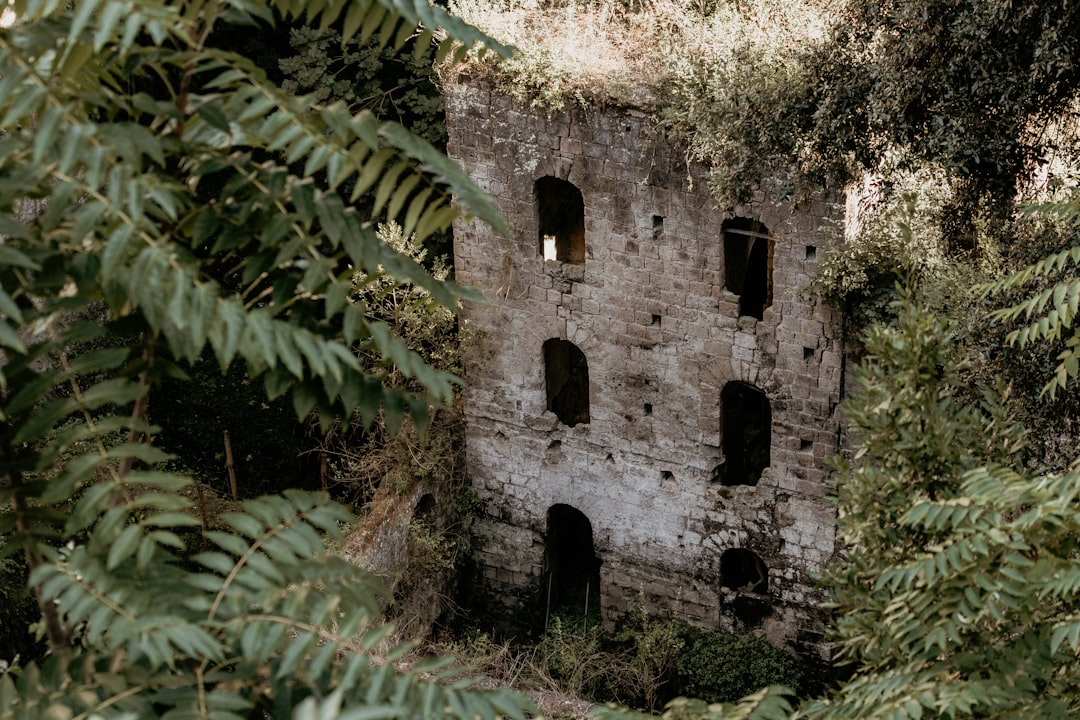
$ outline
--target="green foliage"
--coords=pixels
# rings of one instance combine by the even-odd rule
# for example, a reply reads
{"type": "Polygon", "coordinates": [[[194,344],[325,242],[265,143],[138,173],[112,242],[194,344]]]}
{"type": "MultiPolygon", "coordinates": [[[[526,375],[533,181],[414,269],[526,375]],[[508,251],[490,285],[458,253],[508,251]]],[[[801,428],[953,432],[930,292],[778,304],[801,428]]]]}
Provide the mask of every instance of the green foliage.
{"type": "Polygon", "coordinates": [[[0,678],[0,717],[200,718],[452,716],[521,718],[527,704],[510,692],[477,693],[422,664],[405,673],[372,653],[389,630],[378,625],[381,584],[323,549],[350,515],[324,496],[296,491],[250,501],[203,534],[203,552],[189,548],[200,526],[184,493],[190,480],[162,469],[173,458],[153,444],[149,395],[164,377],[208,354],[222,372],[236,365],[272,399],[290,394],[296,417],[314,412],[325,426],[338,415],[369,424],[380,414],[393,429],[409,414],[423,421],[432,402],[450,404],[454,378],[430,366],[355,296],[354,273],[379,274],[421,287],[435,300],[453,309],[461,292],[376,237],[375,222],[395,219],[419,241],[446,228],[462,209],[501,227],[490,201],[441,152],[396,123],[284,93],[239,53],[206,44],[216,24],[284,20],[342,27],[342,35],[397,48],[421,26],[424,45],[442,28],[439,56],[483,42],[498,51],[506,50],[435,6],[384,2],[163,3],[144,1],[59,3],[30,0],[13,3],[17,23],[0,31],[0,377],[0,497],[10,509],[0,514],[3,555],[25,554],[50,655],[0,678]],[[375,188],[372,212],[361,215],[339,191],[348,185],[353,195],[375,188]],[[383,384],[391,374],[407,379],[410,387],[383,384]]]}
{"type": "MultiPolygon", "coordinates": [[[[698,157],[719,168],[715,187],[724,206],[748,199],[752,190],[780,180],[780,195],[807,186],[841,186],[866,173],[940,166],[956,181],[956,223],[962,232],[969,232],[972,213],[985,198],[999,221],[1007,218],[1017,188],[1026,182],[1025,174],[1070,141],[1070,131],[1048,132],[1076,97],[1080,71],[1075,48],[1080,44],[1080,12],[1073,5],[1051,13],[1039,0],[1005,3],[940,0],[848,0],[836,3],[806,4],[826,9],[830,17],[829,29],[819,37],[786,43],[781,19],[774,46],[749,42],[728,52],[678,54],[669,92],[662,93],[662,116],[698,157]]],[[[711,43],[723,47],[731,42],[721,37],[711,43]]]]}
{"type": "Polygon", "coordinates": [[[364,109],[371,110],[377,117],[396,120],[438,148],[445,146],[446,138],[443,97],[439,91],[433,65],[436,46],[418,42],[419,38],[410,38],[414,45],[407,54],[385,47],[374,37],[362,43],[355,37],[344,43],[339,32],[331,29],[323,30],[310,27],[297,27],[290,30],[290,46],[297,54],[277,61],[286,78],[282,89],[295,94],[308,94],[318,103],[342,101],[354,112],[364,109]]]}
{"type": "MultiPolygon", "coordinates": [[[[382,419],[367,428],[337,424],[322,434],[320,453],[330,458],[329,476],[336,489],[359,507],[381,485],[390,485],[405,493],[421,479],[439,487],[455,487],[463,483],[462,420],[457,404],[445,411],[439,411],[420,435],[407,429],[395,433],[389,431],[382,419]]],[[[383,323],[429,366],[441,371],[460,375],[464,372],[463,354],[475,338],[467,321],[458,317],[454,309],[438,303],[429,291],[422,286],[398,281],[379,266],[370,272],[355,271],[351,299],[367,308],[368,317],[383,323]]],[[[450,272],[443,258],[429,260],[427,251],[414,236],[406,237],[397,223],[379,225],[376,236],[394,250],[431,269],[432,276],[438,281],[445,281],[450,272]]],[[[415,391],[423,390],[417,381],[392,368],[384,377],[384,382],[391,387],[415,391]]],[[[360,352],[359,357],[364,367],[377,368],[382,360],[375,352],[360,352]]]]}
{"type": "Polygon", "coordinates": [[[831,306],[844,311],[845,322],[855,329],[853,336],[858,337],[857,330],[888,318],[897,283],[907,279],[914,280],[941,271],[945,263],[945,249],[938,227],[929,218],[928,206],[940,208],[940,192],[933,193],[939,184],[924,176],[917,176],[881,201],[872,201],[859,214],[856,236],[826,244],[812,279],[812,290],[831,306]]]}
{"type": "MultiPolygon", "coordinates": [[[[1007,334],[1007,342],[1024,348],[1036,343],[1052,346],[1064,343],[1056,358],[1057,364],[1049,381],[1043,387],[1042,392],[1052,398],[1080,373],[1080,327],[1075,326],[1080,300],[1080,279],[1074,269],[1080,262],[1080,245],[1053,253],[1041,260],[983,287],[984,294],[995,295],[1016,291],[1039,282],[1051,281],[1049,285],[1038,289],[1031,295],[1018,303],[994,311],[990,316],[997,320],[1020,325],[1007,334]]],[[[1080,221],[1080,201],[1074,200],[1041,207],[1037,211],[1057,218],[1069,227],[1070,234],[1074,240],[1080,221]]]]}
{"type": "Polygon", "coordinates": [[[811,3],[763,2],[745,5],[738,3],[726,4],[699,23],[707,30],[702,37],[694,29],[686,29],[684,42],[664,45],[660,56],[668,72],[659,96],[657,116],[667,136],[686,149],[689,158],[710,166],[710,188],[722,208],[730,208],[751,198],[759,188],[776,197],[788,197],[805,192],[794,172],[806,141],[800,134],[802,118],[814,111],[805,89],[813,85],[815,68],[802,61],[819,44],[820,11],[811,3]]]}
{"type": "Polygon", "coordinates": [[[912,162],[928,161],[945,166],[970,183],[964,198],[969,208],[986,192],[1007,203],[1013,196],[1019,176],[1053,148],[1054,137],[1040,131],[1054,121],[1074,97],[1080,76],[1075,49],[1080,41],[1080,10],[1070,4],[1052,12],[1038,0],[1006,3],[956,2],[949,0],[851,0],[841,5],[828,47],[810,58],[826,81],[807,88],[816,111],[806,119],[813,149],[824,159],[850,154],[859,168],[875,168],[899,147],[909,152],[912,162]]]}
{"type": "Polygon", "coordinates": [[[754,693],[766,686],[777,685],[798,689],[802,683],[802,672],[797,661],[785,651],[775,647],[763,639],[749,634],[736,634],[716,630],[690,632],[686,638],[686,647],[678,656],[677,665],[679,693],[711,703],[734,701],[754,693]]]}
{"type": "MultiPolygon", "coordinates": [[[[772,686],[760,690],[734,703],[721,703],[709,704],[702,700],[682,698],[678,698],[668,703],[660,717],[664,720],[788,720],[792,717],[793,709],[788,697],[788,689],[781,686],[772,686]]],[[[611,705],[593,711],[592,716],[600,720],[646,720],[657,715],[631,711],[611,705]]]]}
{"type": "Polygon", "coordinates": [[[840,514],[839,537],[850,550],[846,563],[827,572],[838,612],[836,632],[841,657],[855,666],[855,675],[832,696],[810,703],[799,715],[813,718],[988,717],[1063,717],[1075,714],[1080,667],[1071,637],[1080,579],[1076,564],[1075,519],[1071,509],[1080,481],[1077,472],[1041,477],[1024,468],[1024,436],[1002,405],[1010,402],[1004,388],[983,390],[981,404],[963,400],[976,394],[964,387],[964,363],[944,322],[907,296],[893,328],[873,327],[866,335],[867,356],[857,373],[860,390],[846,409],[854,433],[857,465],[843,467],[838,483],[840,514]]]}
{"type": "MultiPolygon", "coordinates": [[[[459,323],[456,313],[457,307],[440,303],[429,289],[414,283],[402,283],[380,265],[371,271],[357,270],[353,275],[353,298],[365,306],[369,316],[387,324],[391,331],[405,342],[409,349],[419,354],[431,367],[456,374],[462,373],[461,345],[471,340],[466,321],[459,323]]],[[[415,235],[407,236],[396,222],[379,225],[376,235],[379,240],[398,253],[428,267],[435,280],[445,282],[451,273],[444,257],[429,260],[427,250],[415,235]]],[[[386,381],[395,388],[409,385],[407,376],[391,374],[386,381]]],[[[380,362],[379,356],[369,353],[361,356],[361,360],[375,366],[380,362]]]]}
{"type": "Polygon", "coordinates": [[[802,675],[796,660],[786,652],[751,634],[735,634],[722,630],[700,630],[673,619],[652,618],[645,615],[621,623],[621,629],[611,637],[603,633],[596,618],[583,627],[582,618],[558,614],[552,617],[547,629],[535,647],[535,663],[564,693],[600,702],[616,702],[654,712],[677,693],[689,695],[707,704],[735,702],[769,685],[778,693],[780,686],[800,687],[802,675]]]}
{"type": "Polygon", "coordinates": [[[570,696],[588,698],[609,697],[609,679],[617,681],[621,677],[612,665],[613,658],[604,651],[602,631],[598,623],[583,629],[581,618],[570,618],[557,614],[550,619],[549,626],[537,645],[539,663],[558,683],[561,690],[570,696]]]}
{"type": "Polygon", "coordinates": [[[207,533],[213,547],[181,563],[154,545],[179,545],[177,536],[162,527],[160,515],[149,523],[118,525],[116,539],[105,555],[93,546],[102,536],[98,527],[89,544],[57,552],[34,573],[45,600],[57,600],[69,621],[83,623],[82,639],[90,649],[74,657],[65,669],[53,655],[39,672],[33,665],[0,680],[0,713],[11,718],[70,717],[82,713],[116,717],[261,717],[262,711],[281,718],[312,706],[363,707],[365,712],[409,713],[432,707],[492,717],[503,711],[519,716],[507,694],[485,697],[425,679],[395,672],[390,665],[374,664],[370,652],[353,652],[343,660],[339,656],[346,644],[375,648],[387,630],[377,626],[379,583],[343,560],[323,555],[323,535],[335,536],[347,513],[320,497],[290,490],[283,496],[247,501],[242,512],[223,517],[230,530],[207,533]]]}

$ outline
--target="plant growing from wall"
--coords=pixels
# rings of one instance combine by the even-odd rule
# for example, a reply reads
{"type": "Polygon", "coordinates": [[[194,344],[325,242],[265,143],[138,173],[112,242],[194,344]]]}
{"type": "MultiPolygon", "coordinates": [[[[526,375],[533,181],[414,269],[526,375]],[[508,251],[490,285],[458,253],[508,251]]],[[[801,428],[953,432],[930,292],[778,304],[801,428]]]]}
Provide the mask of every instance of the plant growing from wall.
{"type": "Polygon", "coordinates": [[[284,94],[245,58],[205,42],[220,21],[272,21],[271,8],[287,19],[342,25],[344,34],[396,46],[422,25],[424,43],[444,28],[441,53],[490,41],[435,6],[386,3],[273,3],[26,0],[11,5],[17,21],[0,33],[0,341],[0,495],[10,509],[0,515],[5,554],[21,552],[27,560],[49,650],[48,658],[0,677],[0,717],[227,718],[430,715],[523,717],[523,700],[505,691],[483,694],[421,678],[423,665],[405,674],[371,654],[387,630],[378,626],[378,582],[324,550],[324,537],[334,537],[349,514],[321,495],[295,491],[251,501],[220,519],[227,530],[207,532],[204,552],[184,541],[197,524],[182,493],[189,480],[159,469],[168,456],[155,446],[146,408],[158,379],[210,351],[222,370],[240,362],[271,398],[289,393],[297,416],[314,413],[324,425],[340,414],[368,425],[381,411],[393,427],[410,415],[422,425],[430,404],[452,401],[452,377],[429,366],[353,295],[353,272],[381,272],[425,288],[435,300],[453,308],[461,292],[376,238],[374,220],[392,218],[420,240],[445,228],[460,213],[449,200],[499,226],[500,222],[486,198],[442,154],[398,124],[284,94]],[[348,180],[356,194],[377,187],[371,215],[360,215],[338,191],[348,180]],[[412,388],[385,385],[392,373],[416,382],[412,388]],[[96,321],[87,309],[103,305],[109,312],[96,321]]]}

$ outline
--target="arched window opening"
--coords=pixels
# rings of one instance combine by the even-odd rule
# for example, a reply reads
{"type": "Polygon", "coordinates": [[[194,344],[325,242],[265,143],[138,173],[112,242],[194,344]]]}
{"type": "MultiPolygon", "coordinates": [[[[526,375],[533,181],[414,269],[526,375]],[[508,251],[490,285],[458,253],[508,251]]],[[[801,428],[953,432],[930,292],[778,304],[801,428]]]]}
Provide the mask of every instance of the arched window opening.
{"type": "Polygon", "coordinates": [[[571,342],[559,339],[548,339],[544,344],[545,381],[547,398],[547,409],[554,412],[562,424],[572,427],[580,423],[589,424],[589,381],[587,360],[581,350],[571,342]]]}
{"type": "Polygon", "coordinates": [[[559,614],[576,623],[591,624],[599,620],[600,579],[599,570],[601,562],[595,553],[591,523],[587,517],[573,506],[557,504],[548,509],[544,559],[544,583],[541,589],[545,630],[553,614],[559,614]]]}
{"type": "Polygon", "coordinates": [[[734,548],[726,550],[721,556],[720,561],[721,586],[728,588],[737,592],[764,595],[768,593],[768,569],[759,556],[752,551],[742,548],[734,548]]]}
{"type": "Polygon", "coordinates": [[[772,304],[773,242],[766,227],[760,222],[747,218],[731,218],[723,224],[725,267],[725,288],[739,296],[739,315],[763,319],[763,311],[772,304]]]}
{"type": "Polygon", "coordinates": [[[540,252],[546,260],[577,264],[585,264],[584,202],[581,191],[570,182],[551,176],[546,176],[537,180],[534,187],[538,217],[540,252]]]}
{"type": "Polygon", "coordinates": [[[752,385],[739,381],[733,381],[726,384],[721,392],[723,445],[725,461],[715,474],[724,486],[744,485],[756,486],[763,472],[770,464],[771,428],[771,408],[765,393],[752,385]]]}

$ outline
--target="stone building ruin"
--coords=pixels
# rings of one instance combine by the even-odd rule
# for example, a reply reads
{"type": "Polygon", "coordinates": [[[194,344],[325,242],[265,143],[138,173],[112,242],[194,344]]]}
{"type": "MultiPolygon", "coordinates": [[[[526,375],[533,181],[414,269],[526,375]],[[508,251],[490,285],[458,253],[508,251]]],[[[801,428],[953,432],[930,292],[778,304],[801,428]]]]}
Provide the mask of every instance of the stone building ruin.
{"type": "Polygon", "coordinates": [[[485,302],[468,305],[465,317],[484,337],[468,363],[465,402],[468,471],[488,513],[480,522],[482,583],[520,623],[540,629],[553,613],[600,613],[605,622],[640,609],[710,627],[748,626],[807,657],[826,657],[815,575],[836,553],[826,459],[838,450],[843,357],[834,316],[806,290],[832,206],[821,197],[798,208],[760,198],[727,216],[716,212],[703,167],[688,165],[644,114],[633,109],[547,112],[525,106],[477,82],[462,81],[446,87],[449,153],[494,200],[510,228],[506,237],[479,223],[454,226],[457,281],[483,290],[485,302]]]}

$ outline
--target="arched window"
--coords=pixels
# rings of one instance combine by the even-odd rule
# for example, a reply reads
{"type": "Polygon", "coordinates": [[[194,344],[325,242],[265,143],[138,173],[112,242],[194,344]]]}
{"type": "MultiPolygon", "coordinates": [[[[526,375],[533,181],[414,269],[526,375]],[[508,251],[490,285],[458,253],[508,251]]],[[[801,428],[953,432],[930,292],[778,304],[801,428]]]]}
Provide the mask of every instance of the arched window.
{"type": "Polygon", "coordinates": [[[750,550],[743,548],[733,548],[725,551],[721,556],[720,562],[721,586],[739,592],[747,592],[762,595],[768,594],[768,570],[765,564],[757,554],[750,550]]]}
{"type": "Polygon", "coordinates": [[[539,251],[545,259],[576,264],[585,264],[584,202],[581,191],[570,182],[551,176],[546,176],[537,180],[534,187],[538,216],[539,238],[539,251]]]}
{"type": "Polygon", "coordinates": [[[585,424],[589,423],[589,381],[587,360],[581,350],[571,342],[555,338],[545,341],[543,347],[547,404],[547,409],[555,413],[559,420],[564,424],[572,427],[580,423],[585,424]]]}
{"type": "Polygon", "coordinates": [[[559,612],[584,619],[591,613],[599,612],[600,584],[599,570],[601,562],[595,553],[591,523],[585,515],[574,507],[563,504],[555,504],[548,510],[544,558],[544,582],[541,588],[545,627],[552,613],[559,612]]]}
{"type": "Polygon", "coordinates": [[[764,310],[772,304],[772,284],[773,242],[766,227],[760,222],[747,218],[733,218],[724,222],[723,227],[726,289],[740,296],[739,315],[762,319],[764,310]]]}
{"type": "Polygon", "coordinates": [[[721,390],[723,445],[725,460],[718,478],[725,485],[756,485],[763,472],[770,464],[771,428],[771,408],[765,393],[752,385],[739,381],[731,381],[721,390]]]}

